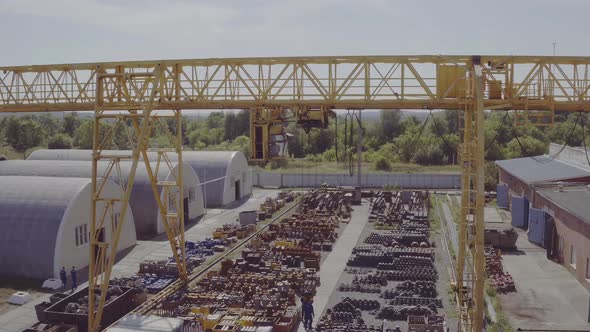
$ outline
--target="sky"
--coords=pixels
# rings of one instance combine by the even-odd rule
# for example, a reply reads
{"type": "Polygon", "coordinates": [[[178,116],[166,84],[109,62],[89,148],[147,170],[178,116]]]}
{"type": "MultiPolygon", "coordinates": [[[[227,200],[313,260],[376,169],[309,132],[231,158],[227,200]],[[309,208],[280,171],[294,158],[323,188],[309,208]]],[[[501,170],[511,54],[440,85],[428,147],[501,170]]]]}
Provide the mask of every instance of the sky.
{"type": "Polygon", "coordinates": [[[550,55],[554,52],[552,42],[557,42],[557,55],[590,55],[590,44],[588,40],[590,0],[496,0],[488,1],[466,0],[299,0],[175,0],[165,1],[143,0],[0,0],[0,27],[3,35],[0,56],[0,66],[84,62],[194,58],[286,56],[338,55],[500,54],[513,55],[550,55]]]}

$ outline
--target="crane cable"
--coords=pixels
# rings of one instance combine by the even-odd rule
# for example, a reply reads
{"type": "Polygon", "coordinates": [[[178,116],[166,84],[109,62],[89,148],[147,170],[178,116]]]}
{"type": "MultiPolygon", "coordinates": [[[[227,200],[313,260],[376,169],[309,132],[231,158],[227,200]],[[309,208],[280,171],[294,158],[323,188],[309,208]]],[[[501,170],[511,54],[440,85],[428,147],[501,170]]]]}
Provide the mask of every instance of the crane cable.
{"type": "MultiPolygon", "coordinates": [[[[567,145],[568,140],[572,138],[578,123],[582,117],[582,112],[579,112],[579,115],[569,135],[569,138],[565,139],[563,144],[559,151],[554,154],[546,159],[539,159],[533,155],[528,157],[532,159],[541,164],[544,164],[552,161],[560,155],[567,145]]],[[[528,155],[527,151],[521,142],[519,137],[517,134],[513,124],[511,124],[514,133],[514,137],[517,141],[523,155],[528,155]]]]}
{"type": "Polygon", "coordinates": [[[582,118],[581,127],[582,125],[582,136],[583,144],[585,155],[587,161],[589,166],[590,166],[590,159],[588,155],[588,153],[585,136],[585,127],[584,118],[582,118]]]}
{"type": "Polygon", "coordinates": [[[347,144],[347,150],[349,154],[348,162],[349,174],[351,176],[355,175],[354,174],[353,145],[354,139],[353,134],[354,136],[354,113],[349,113],[350,117],[350,122],[349,133],[348,138],[349,140],[347,144]]]}
{"type": "MultiPolygon", "coordinates": [[[[428,122],[431,116],[431,114],[429,114],[429,115],[421,126],[419,134],[415,137],[410,145],[410,147],[412,150],[414,146],[418,141],[421,137],[428,122]]],[[[396,153],[400,159],[401,161],[401,154],[399,150],[400,150],[398,146],[394,144],[394,145],[396,149],[396,153]]]]}
{"type": "Polygon", "coordinates": [[[353,176],[352,154],[350,150],[350,146],[352,145],[353,139],[353,116],[350,112],[350,109],[345,116],[345,124],[344,135],[345,133],[344,142],[344,162],[345,168],[348,168],[350,176],[353,176]],[[350,127],[348,124],[350,121],[350,127]]]}
{"type": "MultiPolygon", "coordinates": [[[[350,132],[350,144],[351,148],[350,159],[351,160],[350,164],[350,168],[349,172],[351,177],[354,173],[354,163],[352,162],[352,158],[354,149],[353,140],[353,129],[351,125],[350,132]]],[[[353,111],[352,115],[351,116],[351,123],[354,122],[352,118],[356,118],[358,127],[364,135],[365,131],[365,130],[362,125],[361,119],[360,119],[358,114],[357,114],[353,111]]],[[[358,140],[357,144],[361,144],[361,150],[362,148],[362,143],[360,135],[357,139],[358,140]]],[[[360,156],[357,152],[357,161],[358,163],[362,163],[362,159],[361,161],[360,156]]]]}
{"type": "Polygon", "coordinates": [[[335,141],[334,143],[335,149],[336,162],[338,163],[340,162],[338,152],[338,116],[336,116],[335,119],[335,133],[334,137],[335,141]]]}
{"type": "Polygon", "coordinates": [[[507,109],[504,116],[501,120],[501,122],[500,126],[496,131],[496,133],[493,139],[486,144],[484,151],[487,151],[492,144],[496,141],[505,123],[505,119],[510,116],[507,109]]]}
{"type": "Polygon", "coordinates": [[[434,117],[432,113],[432,110],[430,110],[430,112],[429,116],[432,117],[432,121],[434,125],[434,127],[436,131],[437,136],[442,139],[443,142],[448,149],[454,152],[456,152],[456,149],[450,146],[450,145],[444,137],[440,132],[437,122],[434,117]]]}

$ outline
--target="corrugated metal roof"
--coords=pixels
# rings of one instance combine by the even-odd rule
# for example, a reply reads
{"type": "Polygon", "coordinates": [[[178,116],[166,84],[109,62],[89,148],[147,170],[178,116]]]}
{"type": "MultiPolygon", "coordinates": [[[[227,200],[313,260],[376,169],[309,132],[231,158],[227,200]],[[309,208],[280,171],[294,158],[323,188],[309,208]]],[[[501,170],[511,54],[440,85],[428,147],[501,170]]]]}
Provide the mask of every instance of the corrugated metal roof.
{"type": "Polygon", "coordinates": [[[590,225],[590,190],[586,185],[569,186],[565,185],[563,191],[557,190],[557,185],[553,187],[543,188],[537,188],[537,192],[543,196],[577,217],[590,225]]]}
{"type": "MultiPolygon", "coordinates": [[[[197,174],[201,182],[213,181],[206,184],[202,192],[206,193],[206,203],[207,207],[218,207],[231,203],[224,199],[224,195],[231,187],[232,177],[248,171],[248,166],[246,157],[240,151],[183,151],[183,162],[191,166],[197,174]],[[228,174],[229,169],[239,169],[239,174],[228,174]],[[222,177],[226,177],[224,180],[211,181],[222,177]]],[[[92,160],[92,150],[43,149],[35,151],[29,155],[28,160],[92,160]]],[[[104,150],[103,154],[122,155],[128,155],[132,152],[123,150],[104,150]]],[[[251,193],[251,183],[249,188],[245,188],[242,192],[242,197],[251,193]]],[[[149,154],[150,160],[157,160],[157,153],[151,151],[149,154]]],[[[176,160],[175,154],[169,154],[170,160],[176,160]]]]}
{"type": "MultiPolygon", "coordinates": [[[[90,178],[92,175],[92,163],[88,161],[54,160],[10,160],[0,162],[0,176],[30,176],[63,177],[90,178]]],[[[157,224],[159,211],[153,193],[150,180],[145,165],[138,164],[135,177],[134,185],[130,199],[130,206],[132,210],[135,221],[137,233],[143,236],[157,234],[157,224]]],[[[120,162],[124,182],[126,183],[132,163],[128,161],[120,162]]],[[[105,174],[110,162],[99,162],[99,176],[105,174]]],[[[158,178],[161,180],[166,180],[169,174],[168,169],[164,169],[165,166],[161,166],[158,178]]],[[[112,169],[110,179],[116,183],[120,183],[115,169],[112,169]]],[[[192,172],[192,168],[186,163],[184,163],[184,172],[192,172]]],[[[184,185],[199,189],[198,180],[194,183],[184,185]]],[[[202,198],[202,194],[198,189],[196,193],[198,198],[202,198]]],[[[151,168],[155,168],[154,164],[151,168]]]]}
{"type": "Polygon", "coordinates": [[[58,231],[67,208],[83,189],[91,183],[90,179],[84,178],[23,177],[19,176],[0,176],[0,239],[0,275],[9,276],[23,276],[42,279],[53,275],[55,249],[58,231]]]}
{"type": "Polygon", "coordinates": [[[497,166],[528,184],[556,181],[586,177],[590,177],[590,171],[579,168],[557,160],[552,160],[545,156],[538,156],[533,158],[529,157],[504,160],[499,160],[495,162],[497,166]]]}

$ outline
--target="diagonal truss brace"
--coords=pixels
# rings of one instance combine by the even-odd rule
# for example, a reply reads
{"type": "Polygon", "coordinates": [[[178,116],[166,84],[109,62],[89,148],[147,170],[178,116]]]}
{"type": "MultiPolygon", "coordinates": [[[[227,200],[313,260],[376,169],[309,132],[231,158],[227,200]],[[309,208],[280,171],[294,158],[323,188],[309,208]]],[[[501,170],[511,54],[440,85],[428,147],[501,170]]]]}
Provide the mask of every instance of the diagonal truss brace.
{"type": "Polygon", "coordinates": [[[157,154],[155,159],[153,153],[148,154],[150,138],[154,128],[160,117],[170,118],[170,115],[159,115],[154,110],[160,90],[160,70],[158,66],[153,72],[129,75],[124,73],[97,75],[97,94],[93,136],[92,187],[91,225],[90,233],[88,332],[100,331],[109,283],[120,237],[138,165],[142,160],[153,191],[163,225],[167,235],[181,281],[187,281],[185,244],[184,235],[184,192],[182,168],[182,125],[181,112],[177,110],[172,111],[176,124],[176,135],[170,135],[172,148],[164,149],[156,149],[157,154]],[[133,151],[132,155],[126,156],[104,154],[104,150],[111,148],[109,143],[114,131],[112,130],[101,137],[100,126],[103,120],[117,118],[114,129],[121,123],[131,122],[134,132],[127,135],[133,151]],[[102,101],[102,88],[105,80],[119,84],[120,99],[124,100],[142,98],[141,110],[133,109],[113,115],[104,109],[102,101]],[[106,197],[103,189],[107,179],[112,179],[119,183],[121,189],[119,197],[106,197]],[[109,221],[114,232],[111,238],[105,238],[102,230],[109,221]],[[160,173],[173,174],[173,179],[168,181],[159,181],[160,173]],[[178,165],[176,170],[168,154],[177,154],[178,165]],[[120,167],[122,159],[130,161],[131,165],[125,168],[120,167]],[[155,170],[151,165],[155,161],[155,170]],[[122,174],[125,169],[129,174],[122,174]]]}

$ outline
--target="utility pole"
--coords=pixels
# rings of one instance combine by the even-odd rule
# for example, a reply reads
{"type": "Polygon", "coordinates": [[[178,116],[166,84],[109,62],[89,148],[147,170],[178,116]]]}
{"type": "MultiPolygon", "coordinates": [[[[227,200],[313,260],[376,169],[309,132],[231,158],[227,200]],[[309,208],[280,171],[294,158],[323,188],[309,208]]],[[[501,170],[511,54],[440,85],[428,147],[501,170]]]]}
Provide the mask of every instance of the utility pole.
{"type": "Polygon", "coordinates": [[[557,42],[552,42],[553,46],[553,56],[557,55],[556,54],[556,48],[557,42]]]}

